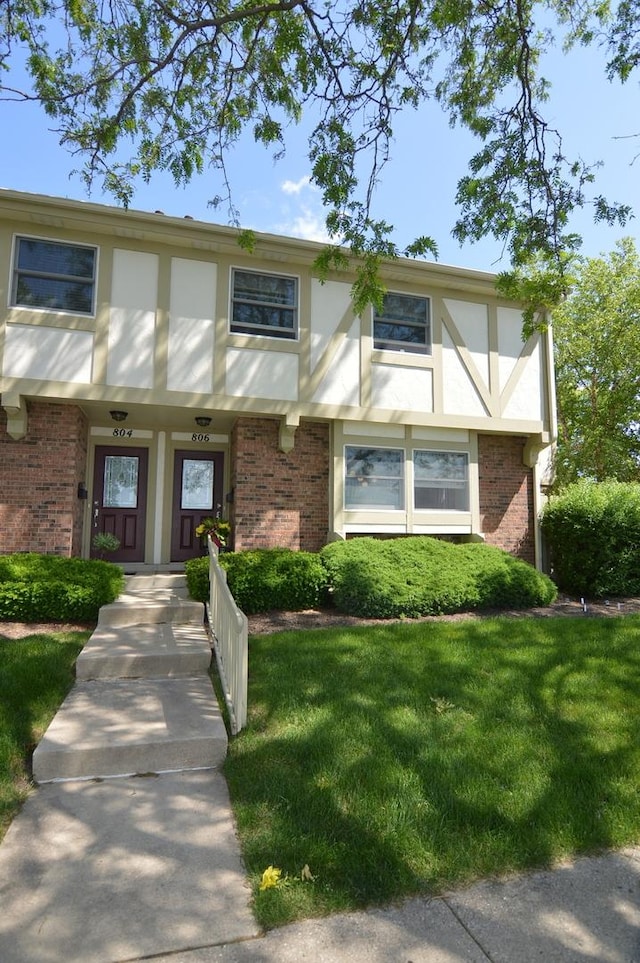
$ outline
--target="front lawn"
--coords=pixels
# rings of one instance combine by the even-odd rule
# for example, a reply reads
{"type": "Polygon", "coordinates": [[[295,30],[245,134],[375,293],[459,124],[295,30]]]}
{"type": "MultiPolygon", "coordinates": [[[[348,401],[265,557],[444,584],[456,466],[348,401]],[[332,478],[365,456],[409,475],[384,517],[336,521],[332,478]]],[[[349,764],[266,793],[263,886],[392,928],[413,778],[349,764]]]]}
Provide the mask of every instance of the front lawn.
{"type": "Polygon", "coordinates": [[[440,622],[284,633],[250,639],[249,727],[232,741],[225,768],[260,922],[268,927],[299,918],[389,901],[415,893],[432,894],[489,874],[549,865],[559,858],[640,841],[640,617],[592,618],[587,617],[440,622]],[[280,881],[261,890],[259,885],[268,866],[281,870],[280,881]]]}
{"type": "Polygon", "coordinates": [[[30,755],[73,683],[75,660],[91,632],[73,632],[39,634],[16,640],[0,638],[0,840],[26,796],[30,783],[30,755]]]}

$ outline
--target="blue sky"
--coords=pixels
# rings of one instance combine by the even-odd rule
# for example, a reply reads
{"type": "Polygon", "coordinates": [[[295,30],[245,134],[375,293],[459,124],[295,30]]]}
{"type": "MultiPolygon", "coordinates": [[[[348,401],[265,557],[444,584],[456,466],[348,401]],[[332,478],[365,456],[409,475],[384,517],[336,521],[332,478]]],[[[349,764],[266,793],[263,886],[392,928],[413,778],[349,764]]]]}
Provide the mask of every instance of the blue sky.
{"type": "MultiPolygon", "coordinates": [[[[582,253],[590,257],[612,250],[618,238],[632,235],[640,249],[640,156],[640,135],[637,82],[632,80],[624,86],[606,81],[601,51],[581,48],[564,55],[559,49],[550,54],[543,71],[554,84],[546,118],[561,130],[567,155],[591,162],[603,161],[594,190],[612,200],[629,202],[638,214],[625,228],[594,225],[588,212],[578,213],[570,227],[583,235],[582,253]]],[[[396,138],[376,196],[374,213],[394,225],[394,240],[402,247],[421,234],[431,235],[438,245],[440,262],[491,271],[505,269],[509,262],[500,245],[490,239],[461,247],[450,235],[456,216],[454,201],[457,181],[464,174],[467,160],[477,147],[468,133],[451,129],[436,105],[426,105],[419,113],[407,112],[396,125],[396,138]]],[[[274,164],[269,153],[246,137],[229,159],[234,202],[243,226],[260,231],[324,240],[323,212],[319,194],[309,183],[309,166],[303,132],[293,130],[285,158],[274,164]]],[[[113,200],[96,189],[89,198],[80,177],[70,173],[78,162],[58,145],[56,136],[50,132],[51,120],[35,105],[0,102],[4,149],[0,155],[0,187],[111,204],[113,200]]],[[[187,188],[176,188],[168,175],[157,174],[148,185],[141,182],[130,207],[223,223],[227,222],[224,210],[210,208],[207,202],[221,190],[212,173],[195,178],[187,188]]]]}

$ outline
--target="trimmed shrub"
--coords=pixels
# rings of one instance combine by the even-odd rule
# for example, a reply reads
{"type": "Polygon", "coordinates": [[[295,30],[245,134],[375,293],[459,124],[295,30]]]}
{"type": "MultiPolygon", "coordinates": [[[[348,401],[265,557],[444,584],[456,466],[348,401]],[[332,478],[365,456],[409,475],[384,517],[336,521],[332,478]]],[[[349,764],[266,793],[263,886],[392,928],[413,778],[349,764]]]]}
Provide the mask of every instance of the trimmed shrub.
{"type": "Polygon", "coordinates": [[[191,598],[195,600],[206,604],[209,599],[209,554],[202,556],[190,559],[185,562],[185,573],[188,591],[191,598]]]}
{"type": "Polygon", "coordinates": [[[549,545],[554,578],[561,589],[569,593],[596,598],[608,596],[634,596],[640,594],[640,485],[632,483],[608,482],[597,483],[584,481],[577,483],[551,499],[542,513],[542,528],[549,545]]]}
{"type": "Polygon", "coordinates": [[[124,574],[118,566],[101,560],[89,560],[31,553],[0,556],[0,621],[38,622],[57,621],[95,622],[100,607],[115,600],[124,587],[124,574]]]}
{"type": "Polygon", "coordinates": [[[496,548],[479,543],[458,545],[423,536],[383,540],[365,537],[329,544],[319,553],[327,570],[336,608],[349,614],[361,617],[378,618],[416,617],[487,608],[524,608],[547,604],[556,598],[556,590],[551,580],[526,563],[496,548]]]}
{"type": "Polygon", "coordinates": [[[315,608],[326,600],[327,573],[318,554],[275,548],[221,554],[218,560],[227,573],[228,586],[239,608],[247,614],[252,614],[277,609],[296,611],[315,608]]]}
{"type": "Polygon", "coordinates": [[[458,549],[460,562],[467,565],[478,601],[475,607],[479,609],[520,609],[548,605],[557,599],[557,588],[550,578],[537,570],[529,564],[497,548],[478,543],[453,547],[458,549]]]}

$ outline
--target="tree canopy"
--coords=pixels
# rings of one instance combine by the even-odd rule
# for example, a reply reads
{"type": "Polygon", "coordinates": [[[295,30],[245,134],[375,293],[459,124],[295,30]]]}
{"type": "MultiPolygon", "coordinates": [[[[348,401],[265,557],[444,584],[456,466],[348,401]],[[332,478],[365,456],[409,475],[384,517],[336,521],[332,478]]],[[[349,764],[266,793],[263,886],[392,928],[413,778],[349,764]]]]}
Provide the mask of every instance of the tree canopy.
{"type": "MultiPolygon", "coordinates": [[[[157,169],[169,170],[178,185],[188,182],[196,173],[211,170],[216,183],[211,198],[235,218],[228,153],[246,130],[277,155],[286,150],[288,127],[312,116],[308,148],[312,181],[322,193],[330,236],[363,257],[372,277],[378,256],[437,254],[434,238],[422,235],[399,253],[393,242],[391,225],[370,215],[377,178],[388,158],[397,113],[434,100],[454,124],[462,125],[476,136],[479,145],[457,187],[458,218],[452,230],[461,242],[491,234],[504,243],[516,265],[537,251],[554,258],[580,243],[568,228],[572,210],[592,204],[595,219],[624,223],[630,212],[628,206],[610,202],[593,189],[593,168],[565,154],[561,134],[544,119],[549,87],[539,64],[552,44],[602,44],[608,51],[608,76],[628,81],[640,62],[639,0],[546,0],[494,0],[131,0],[8,0],[0,6],[0,98],[40,100],[64,144],[78,159],[88,188],[97,181],[124,204],[131,202],[137,177],[150,178],[157,169]],[[32,85],[27,91],[12,81],[15,62],[26,55],[32,85]]],[[[328,269],[341,258],[336,247],[327,249],[321,268],[328,269]]]]}
{"type": "Polygon", "coordinates": [[[555,345],[558,417],[558,443],[556,461],[556,483],[559,488],[582,478],[596,480],[640,481],[640,258],[631,239],[624,239],[609,256],[581,260],[576,264],[572,290],[568,298],[553,311],[555,345]]]}

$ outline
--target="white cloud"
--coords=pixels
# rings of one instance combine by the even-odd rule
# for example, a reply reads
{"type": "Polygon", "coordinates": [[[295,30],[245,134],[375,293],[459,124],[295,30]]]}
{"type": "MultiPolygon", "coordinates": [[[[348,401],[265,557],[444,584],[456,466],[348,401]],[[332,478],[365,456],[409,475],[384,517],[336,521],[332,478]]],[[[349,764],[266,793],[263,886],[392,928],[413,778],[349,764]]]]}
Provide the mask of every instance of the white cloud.
{"type": "Polygon", "coordinates": [[[310,175],[305,175],[297,181],[286,180],[280,184],[281,191],[291,199],[283,204],[280,221],[275,229],[279,232],[289,236],[322,243],[329,243],[330,239],[326,229],[325,217],[317,188],[311,184],[310,175]]]}
{"type": "Polygon", "coordinates": [[[310,187],[310,175],[305,175],[297,181],[285,180],[281,185],[282,192],[288,195],[299,195],[305,188],[310,187]]]}
{"type": "Polygon", "coordinates": [[[305,175],[297,181],[287,180],[279,183],[279,193],[262,189],[243,198],[242,209],[250,212],[243,222],[257,230],[325,244],[338,243],[337,239],[331,239],[328,234],[325,221],[326,213],[323,207],[319,191],[311,184],[309,175],[305,175]]]}
{"type": "Polygon", "coordinates": [[[324,219],[321,213],[316,213],[309,208],[303,207],[299,213],[295,214],[285,222],[278,224],[278,232],[290,236],[312,241],[327,243],[331,241],[327,231],[324,219]]]}

